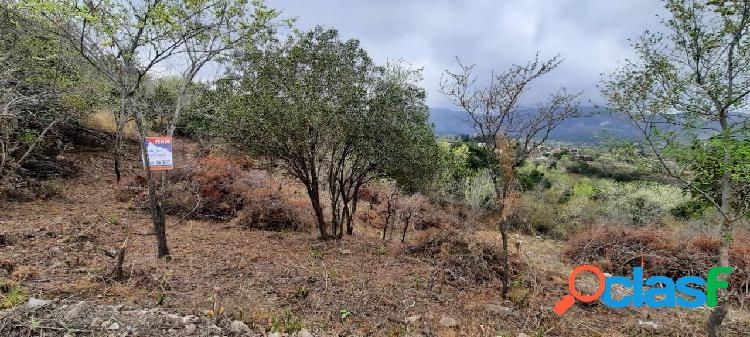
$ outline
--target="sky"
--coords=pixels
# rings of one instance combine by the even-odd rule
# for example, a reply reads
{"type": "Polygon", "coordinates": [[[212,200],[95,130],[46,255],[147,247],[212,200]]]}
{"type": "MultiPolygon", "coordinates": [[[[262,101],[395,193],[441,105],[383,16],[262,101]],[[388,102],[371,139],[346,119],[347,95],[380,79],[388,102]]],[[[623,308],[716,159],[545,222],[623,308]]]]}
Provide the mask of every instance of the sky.
{"type": "Polygon", "coordinates": [[[562,86],[573,92],[583,91],[584,102],[601,103],[601,98],[596,87],[603,73],[612,72],[626,58],[633,55],[628,39],[635,39],[645,30],[659,31],[661,26],[657,14],[665,13],[661,2],[654,0],[456,0],[266,0],[270,6],[282,11],[284,17],[296,17],[298,28],[307,29],[320,25],[337,29],[343,39],[357,38],[377,63],[402,60],[424,69],[423,87],[428,91],[428,104],[433,107],[455,108],[439,91],[439,80],[446,69],[456,70],[455,57],[459,57],[464,64],[476,64],[480,81],[487,79],[491,70],[504,71],[514,64],[523,64],[532,59],[538,50],[542,58],[550,58],[559,53],[565,61],[558,69],[534,83],[522,101],[523,105],[532,106],[562,86]]]}

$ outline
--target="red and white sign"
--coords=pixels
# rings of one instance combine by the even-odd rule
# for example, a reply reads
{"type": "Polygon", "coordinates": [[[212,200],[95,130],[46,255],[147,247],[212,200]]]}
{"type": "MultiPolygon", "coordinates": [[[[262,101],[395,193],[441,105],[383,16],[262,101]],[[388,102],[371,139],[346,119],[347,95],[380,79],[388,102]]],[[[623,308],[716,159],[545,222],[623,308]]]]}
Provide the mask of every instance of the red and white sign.
{"type": "Polygon", "coordinates": [[[173,169],[173,137],[161,136],[163,137],[145,137],[144,145],[147,151],[148,159],[150,170],[169,170],[173,169]]]}

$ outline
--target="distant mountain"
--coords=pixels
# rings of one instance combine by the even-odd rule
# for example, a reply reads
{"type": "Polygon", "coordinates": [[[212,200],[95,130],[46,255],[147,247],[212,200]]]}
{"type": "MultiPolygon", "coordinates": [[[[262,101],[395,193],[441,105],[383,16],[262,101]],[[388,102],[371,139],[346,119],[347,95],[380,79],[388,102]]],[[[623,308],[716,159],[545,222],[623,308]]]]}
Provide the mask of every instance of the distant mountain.
{"type": "MultiPolygon", "coordinates": [[[[618,116],[603,113],[588,117],[573,118],[564,122],[551,133],[550,139],[560,141],[579,143],[597,143],[609,139],[635,140],[640,138],[640,131],[629,123],[618,116]]],[[[431,108],[429,121],[434,124],[436,133],[442,136],[473,135],[476,133],[467,113],[462,111],[440,108],[431,108]]],[[[584,112],[591,112],[595,108],[587,106],[579,107],[584,112]]]]}

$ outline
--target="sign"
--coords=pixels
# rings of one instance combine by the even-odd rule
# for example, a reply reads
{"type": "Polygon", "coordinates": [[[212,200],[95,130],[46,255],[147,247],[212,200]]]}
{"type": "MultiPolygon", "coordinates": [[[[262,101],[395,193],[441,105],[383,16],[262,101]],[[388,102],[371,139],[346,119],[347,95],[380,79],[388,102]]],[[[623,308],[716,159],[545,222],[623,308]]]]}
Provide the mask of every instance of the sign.
{"type": "Polygon", "coordinates": [[[606,306],[612,308],[624,308],[630,306],[637,308],[645,306],[652,308],[674,308],[678,306],[682,308],[698,308],[704,306],[712,308],[717,306],[717,289],[729,289],[729,281],[720,279],[720,275],[728,275],[732,273],[734,267],[726,266],[717,266],[708,270],[706,279],[696,276],[684,276],[676,280],[666,276],[651,276],[644,280],[644,272],[642,267],[633,268],[632,277],[605,275],[598,267],[587,265],[578,267],[570,274],[568,284],[570,294],[566,295],[553,307],[553,311],[559,315],[564,313],[578,300],[582,302],[592,302],[598,299],[606,306]],[[584,295],[577,291],[575,283],[578,274],[587,270],[597,276],[599,283],[596,293],[589,295],[584,295]],[[612,289],[615,284],[625,289],[632,288],[632,295],[616,297],[612,289]]]}
{"type": "Polygon", "coordinates": [[[173,138],[164,136],[165,137],[145,137],[144,144],[148,158],[150,170],[169,170],[173,169],[173,158],[172,154],[173,152],[173,138]]]}

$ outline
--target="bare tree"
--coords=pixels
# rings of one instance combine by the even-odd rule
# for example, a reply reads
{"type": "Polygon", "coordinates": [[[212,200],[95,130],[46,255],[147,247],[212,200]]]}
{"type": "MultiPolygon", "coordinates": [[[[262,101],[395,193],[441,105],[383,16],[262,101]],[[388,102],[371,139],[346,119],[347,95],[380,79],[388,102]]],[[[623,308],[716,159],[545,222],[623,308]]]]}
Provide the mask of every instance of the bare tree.
{"type": "Polygon", "coordinates": [[[477,84],[477,78],[474,74],[474,65],[465,65],[457,58],[458,70],[454,72],[446,70],[441,81],[441,92],[468,114],[481,141],[491,150],[488,160],[494,188],[499,200],[497,207],[492,211],[496,212],[503,245],[503,298],[507,294],[509,278],[507,213],[516,177],[516,168],[522,165],[526,159],[548,139],[552,131],[567,119],[578,115],[578,107],[580,93],[570,94],[563,88],[552,94],[547,102],[538,104],[537,109],[527,109],[520,107],[522,97],[531,83],[552,71],[560,65],[562,61],[559,55],[545,61],[540,59],[538,53],[533,60],[524,65],[513,65],[506,71],[499,73],[492,72],[488,84],[481,86],[477,84]],[[499,158],[507,157],[508,161],[504,163],[499,158]]]}

